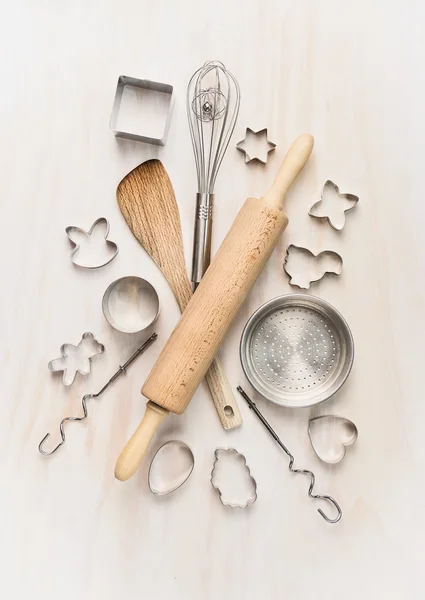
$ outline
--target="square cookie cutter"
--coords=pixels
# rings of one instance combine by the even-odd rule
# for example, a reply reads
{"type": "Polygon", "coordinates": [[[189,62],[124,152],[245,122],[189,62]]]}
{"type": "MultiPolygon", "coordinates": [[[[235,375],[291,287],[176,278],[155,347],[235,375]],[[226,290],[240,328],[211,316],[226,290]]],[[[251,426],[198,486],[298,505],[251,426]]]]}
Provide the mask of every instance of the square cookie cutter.
{"type": "Polygon", "coordinates": [[[158,82],[121,75],[118,79],[112,112],[110,120],[110,128],[116,137],[158,145],[166,145],[174,101],[172,85],[158,82]]]}

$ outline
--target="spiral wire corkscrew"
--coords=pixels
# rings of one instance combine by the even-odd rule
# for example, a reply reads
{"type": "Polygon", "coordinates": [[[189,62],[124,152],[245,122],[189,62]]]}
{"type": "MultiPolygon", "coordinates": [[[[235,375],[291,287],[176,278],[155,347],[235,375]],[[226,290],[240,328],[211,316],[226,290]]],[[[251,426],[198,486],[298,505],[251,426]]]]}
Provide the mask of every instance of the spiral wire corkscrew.
{"type": "Polygon", "coordinates": [[[47,433],[40,442],[38,448],[40,453],[45,456],[49,456],[55,453],[65,442],[65,434],[64,429],[65,423],[69,422],[82,421],[86,419],[88,415],[87,404],[87,400],[100,397],[128,368],[158,337],[155,332],[143,345],[136,350],[133,354],[117,371],[101,389],[99,392],[92,394],[87,394],[83,396],[82,400],[83,416],[76,417],[74,416],[67,417],[62,420],[60,424],[60,430],[61,440],[55,448],[50,451],[43,450],[43,446],[51,434],[47,433]]]}
{"type": "Polygon", "coordinates": [[[313,472],[303,469],[293,469],[294,458],[288,449],[284,444],[254,403],[244,391],[240,385],[237,389],[253,411],[274,439],[283,450],[289,459],[288,469],[293,473],[308,475],[310,478],[310,483],[308,491],[308,497],[315,499],[326,500],[334,506],[337,511],[337,516],[332,519],[327,516],[321,508],[317,509],[320,515],[329,523],[336,523],[342,518],[342,511],[338,503],[331,496],[314,494],[313,493],[315,482],[315,476],[313,472]]]}

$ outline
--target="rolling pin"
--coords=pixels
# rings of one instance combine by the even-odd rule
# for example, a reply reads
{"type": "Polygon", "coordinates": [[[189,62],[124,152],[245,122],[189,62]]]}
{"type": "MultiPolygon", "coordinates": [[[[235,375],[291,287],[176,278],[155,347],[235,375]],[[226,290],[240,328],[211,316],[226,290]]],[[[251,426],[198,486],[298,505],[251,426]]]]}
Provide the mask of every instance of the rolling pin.
{"type": "Polygon", "coordinates": [[[279,237],[288,224],[288,219],[283,210],[285,194],[307,161],[312,151],[314,141],[310,134],[302,134],[291,146],[282,163],[272,187],[260,200],[253,198],[246,200],[201,282],[153,367],[140,392],[148,399],[143,419],[119,456],[115,469],[115,477],[122,481],[129,479],[136,471],[157,428],[170,412],[182,414],[205,375],[221,344],[233,320],[276,245],[279,237]]]}

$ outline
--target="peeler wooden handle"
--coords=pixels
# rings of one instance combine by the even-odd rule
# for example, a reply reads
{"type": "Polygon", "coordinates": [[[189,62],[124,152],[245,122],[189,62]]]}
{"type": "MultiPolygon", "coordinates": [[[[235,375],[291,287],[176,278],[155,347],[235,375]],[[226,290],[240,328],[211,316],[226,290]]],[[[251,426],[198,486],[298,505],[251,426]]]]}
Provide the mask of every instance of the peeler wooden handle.
{"type": "MultiPolygon", "coordinates": [[[[297,139],[289,150],[270,189],[261,200],[250,198],[246,201],[177,325],[153,367],[142,389],[143,395],[152,403],[163,409],[179,414],[183,412],[206,373],[220,345],[236,314],[272,252],[289,219],[282,210],[286,192],[309,158],[313,147],[313,137],[305,133],[297,139]]],[[[115,470],[115,476],[121,480],[127,479],[134,473],[144,454],[152,436],[152,428],[161,422],[157,419],[149,429],[149,442],[146,438],[141,425],[122,452],[115,470]],[[126,449],[130,444],[131,452],[126,449]]]]}

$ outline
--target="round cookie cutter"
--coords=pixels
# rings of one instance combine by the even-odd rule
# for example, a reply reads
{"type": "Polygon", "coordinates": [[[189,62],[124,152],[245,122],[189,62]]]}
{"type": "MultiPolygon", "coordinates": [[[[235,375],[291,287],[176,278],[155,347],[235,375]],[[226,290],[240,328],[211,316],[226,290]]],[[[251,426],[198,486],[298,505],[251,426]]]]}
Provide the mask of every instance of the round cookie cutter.
{"type": "Polygon", "coordinates": [[[346,321],[332,305],[317,297],[301,294],[289,294],[272,299],[260,307],[249,319],[242,334],[240,345],[240,358],[245,375],[254,389],[268,400],[286,407],[307,407],[323,402],[337,392],[345,382],[351,370],[354,358],[354,344],[352,334],[346,321]]]}
{"type": "Polygon", "coordinates": [[[102,308],[104,316],[110,325],[117,330],[126,333],[137,333],[144,330],[155,322],[159,316],[160,308],[159,298],[155,289],[150,282],[142,278],[134,276],[128,276],[116,280],[109,285],[104,294],[102,301],[102,308]]]}

